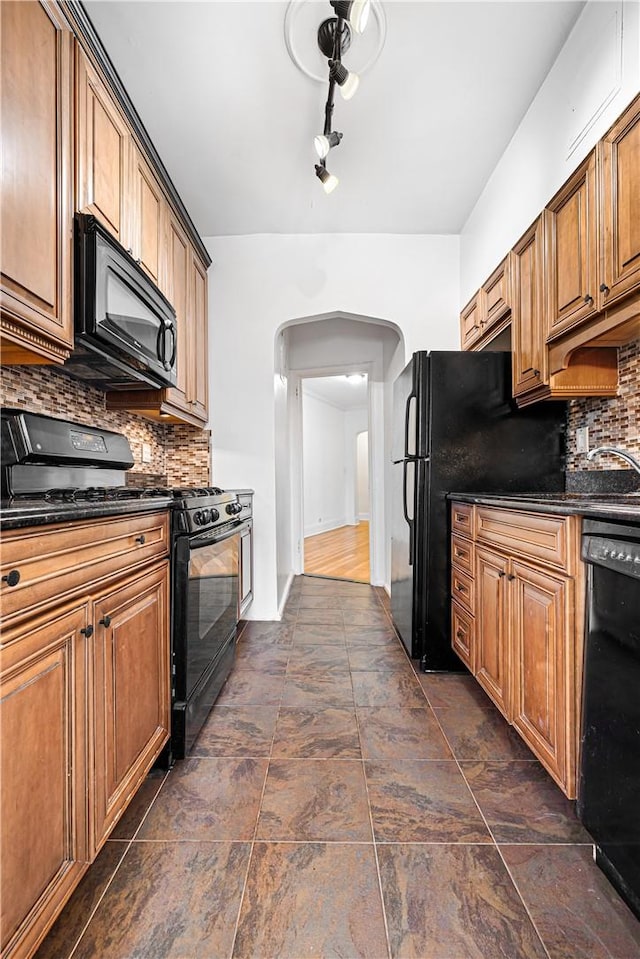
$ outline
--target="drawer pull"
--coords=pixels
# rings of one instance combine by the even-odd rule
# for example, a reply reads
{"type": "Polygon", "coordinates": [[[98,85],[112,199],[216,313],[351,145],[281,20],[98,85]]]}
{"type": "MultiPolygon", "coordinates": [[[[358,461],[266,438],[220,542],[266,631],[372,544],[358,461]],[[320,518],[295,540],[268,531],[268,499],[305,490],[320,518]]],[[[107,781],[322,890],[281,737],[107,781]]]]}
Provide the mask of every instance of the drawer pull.
{"type": "Polygon", "coordinates": [[[463,585],[459,583],[456,583],[456,589],[461,592],[466,592],[466,587],[463,585]]]}
{"type": "Polygon", "coordinates": [[[139,535],[141,536],[136,537],[136,542],[142,545],[144,545],[146,541],[144,534],[139,535]]]}
{"type": "Polygon", "coordinates": [[[90,624],[80,630],[80,633],[84,635],[88,638],[92,636],[93,635],[94,629],[93,625],[90,624]]]}
{"type": "Polygon", "coordinates": [[[110,626],[111,622],[111,618],[108,614],[103,617],[103,618],[99,620],[99,623],[107,628],[110,626]]]}
{"type": "Polygon", "coordinates": [[[459,629],[456,633],[456,638],[461,641],[465,639],[465,633],[461,630],[459,629]]]}
{"type": "Polygon", "coordinates": [[[20,579],[20,571],[13,569],[9,573],[2,577],[2,582],[6,582],[9,587],[14,587],[19,583],[20,579]]]}

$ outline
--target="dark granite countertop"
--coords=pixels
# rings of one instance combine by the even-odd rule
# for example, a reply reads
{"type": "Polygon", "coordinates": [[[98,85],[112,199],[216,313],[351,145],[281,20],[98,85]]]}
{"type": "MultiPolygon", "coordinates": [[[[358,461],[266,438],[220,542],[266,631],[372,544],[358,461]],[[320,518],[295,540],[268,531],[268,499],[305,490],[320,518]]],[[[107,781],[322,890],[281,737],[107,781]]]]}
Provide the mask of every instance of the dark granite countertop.
{"type": "Polygon", "coordinates": [[[555,514],[564,514],[581,515],[602,519],[640,522],[640,492],[611,493],[567,491],[551,493],[508,493],[452,492],[448,494],[448,500],[489,506],[555,514]]]}
{"type": "Polygon", "coordinates": [[[86,503],[56,503],[44,504],[40,502],[26,503],[0,508],[0,529],[4,531],[41,525],[46,525],[105,517],[166,510],[173,504],[173,497],[158,497],[153,499],[137,500],[126,500],[86,503]]]}

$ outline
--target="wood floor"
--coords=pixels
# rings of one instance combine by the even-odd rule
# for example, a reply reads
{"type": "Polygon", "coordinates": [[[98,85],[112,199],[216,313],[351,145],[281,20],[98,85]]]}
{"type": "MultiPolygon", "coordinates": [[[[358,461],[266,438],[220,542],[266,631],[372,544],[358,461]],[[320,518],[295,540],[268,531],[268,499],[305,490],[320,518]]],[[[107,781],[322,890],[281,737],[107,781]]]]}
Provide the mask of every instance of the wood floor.
{"type": "Polygon", "coordinates": [[[355,526],[347,526],[305,538],[304,543],[304,573],[310,575],[319,575],[370,583],[369,548],[369,521],[361,521],[355,526]]]}

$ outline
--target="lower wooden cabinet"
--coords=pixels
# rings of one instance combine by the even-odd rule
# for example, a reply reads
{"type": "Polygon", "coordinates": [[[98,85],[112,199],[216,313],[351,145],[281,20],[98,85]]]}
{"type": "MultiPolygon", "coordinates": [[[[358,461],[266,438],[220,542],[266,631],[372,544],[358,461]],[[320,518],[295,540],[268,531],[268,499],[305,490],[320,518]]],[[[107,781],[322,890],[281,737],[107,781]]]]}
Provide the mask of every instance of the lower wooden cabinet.
{"type": "Polygon", "coordinates": [[[2,692],[0,697],[1,745],[1,952],[3,957],[30,956],[88,866],[88,809],[84,800],[88,780],[87,755],[88,718],[87,675],[91,641],[85,636],[90,617],[88,602],[62,612],[43,617],[25,629],[4,635],[0,658],[2,692]]]}
{"type": "Polygon", "coordinates": [[[94,635],[95,743],[95,792],[93,806],[93,853],[97,852],[122,814],[168,737],[169,691],[168,564],[139,576],[96,601],[93,608],[94,635]]]}
{"type": "Polygon", "coordinates": [[[509,625],[507,603],[507,574],[508,560],[497,553],[478,549],[476,553],[477,584],[476,621],[476,648],[475,677],[503,713],[508,714],[509,694],[509,659],[507,638],[509,625]]]}
{"type": "MultiPolygon", "coordinates": [[[[460,550],[460,531],[454,531],[452,542],[452,647],[508,721],[512,724],[568,797],[575,798],[579,727],[584,611],[584,576],[579,554],[580,519],[484,507],[472,507],[466,550],[474,556],[474,572],[469,594],[474,602],[465,609],[455,588],[461,574],[455,567],[460,550]]],[[[469,504],[453,504],[453,510],[470,509],[469,504]]]]}
{"type": "MultiPolygon", "coordinates": [[[[155,555],[142,569],[125,549],[119,567],[112,566],[102,581],[90,581],[83,596],[66,589],[61,577],[59,593],[43,608],[37,582],[23,592],[20,610],[11,609],[9,628],[4,617],[0,658],[1,854],[0,858],[1,952],[3,959],[31,958],[168,739],[170,710],[169,653],[169,560],[155,555]]],[[[123,518],[79,523],[87,542],[76,544],[77,563],[82,565],[83,547],[106,538],[111,527],[116,538],[123,518]]],[[[69,525],[41,528],[42,563],[51,562],[70,535],[69,525]]],[[[10,552],[30,551],[36,528],[4,534],[10,552]]],[[[148,528],[169,524],[166,512],[146,515],[148,528]]]]}

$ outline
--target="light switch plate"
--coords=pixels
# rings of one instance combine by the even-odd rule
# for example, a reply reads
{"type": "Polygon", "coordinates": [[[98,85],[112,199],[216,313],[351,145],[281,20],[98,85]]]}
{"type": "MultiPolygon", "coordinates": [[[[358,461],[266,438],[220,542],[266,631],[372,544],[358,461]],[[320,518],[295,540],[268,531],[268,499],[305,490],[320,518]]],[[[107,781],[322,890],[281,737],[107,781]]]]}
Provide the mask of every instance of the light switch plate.
{"type": "Polygon", "coordinates": [[[142,443],[141,463],[150,463],[152,458],[151,452],[151,448],[150,444],[146,443],[142,443]]]}
{"type": "Polygon", "coordinates": [[[589,450],[589,444],[588,427],[576,428],[576,451],[579,453],[587,453],[589,450]]]}

